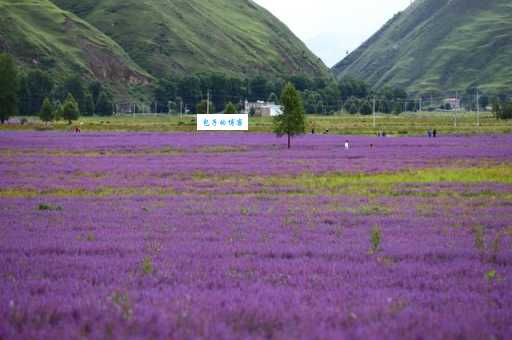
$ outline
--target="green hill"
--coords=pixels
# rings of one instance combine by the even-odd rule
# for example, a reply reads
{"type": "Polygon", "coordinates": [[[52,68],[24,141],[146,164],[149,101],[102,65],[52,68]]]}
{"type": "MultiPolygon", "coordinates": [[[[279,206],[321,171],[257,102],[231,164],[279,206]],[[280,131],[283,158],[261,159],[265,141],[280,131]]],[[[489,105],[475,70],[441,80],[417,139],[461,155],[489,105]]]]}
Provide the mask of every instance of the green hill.
{"type": "Polygon", "coordinates": [[[119,94],[127,90],[126,84],[138,85],[147,83],[150,78],[148,74],[135,64],[118,44],[89,24],[70,12],[63,11],[48,0],[0,0],[0,51],[7,52],[15,57],[17,62],[20,66],[44,69],[50,71],[58,80],[72,74],[81,74],[92,79],[98,79],[104,82],[112,84],[115,92],[119,94]]]}
{"type": "Polygon", "coordinates": [[[183,74],[213,72],[247,76],[258,74],[281,76],[293,74],[306,74],[310,76],[322,76],[328,74],[328,70],[320,59],[311,53],[309,49],[283,24],[266,10],[249,0],[76,0],[55,0],[56,5],[75,13],[97,27],[121,45],[133,59],[139,65],[157,77],[167,74],[183,74]]]}
{"type": "Polygon", "coordinates": [[[335,66],[333,70],[338,77],[350,75],[366,80],[377,88],[387,85],[404,87],[411,92],[434,92],[456,90],[462,91],[477,86],[488,93],[507,92],[512,91],[512,1],[506,0],[416,0],[409,8],[395,16],[380,30],[360,47],[335,66]]]}

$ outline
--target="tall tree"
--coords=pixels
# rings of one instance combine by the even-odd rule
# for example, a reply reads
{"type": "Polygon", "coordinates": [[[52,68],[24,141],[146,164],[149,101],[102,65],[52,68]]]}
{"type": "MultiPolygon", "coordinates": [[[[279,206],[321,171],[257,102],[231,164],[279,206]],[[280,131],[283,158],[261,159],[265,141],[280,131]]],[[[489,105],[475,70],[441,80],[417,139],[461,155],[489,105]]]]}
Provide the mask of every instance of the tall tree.
{"type": "Polygon", "coordinates": [[[15,63],[12,57],[6,54],[0,54],[0,121],[2,124],[11,116],[17,112],[17,89],[18,85],[17,70],[15,63]]]}
{"type": "Polygon", "coordinates": [[[499,119],[500,117],[501,109],[501,105],[500,101],[498,97],[494,97],[492,101],[492,111],[495,117],[495,118],[499,119]]]}
{"type": "Polygon", "coordinates": [[[53,106],[49,98],[45,98],[42,105],[41,110],[39,114],[40,119],[44,122],[47,123],[53,120],[54,117],[53,106]]]}
{"type": "Polygon", "coordinates": [[[252,101],[265,100],[268,96],[268,83],[266,78],[262,76],[258,76],[250,80],[250,98],[248,98],[252,101]]]}
{"type": "Polygon", "coordinates": [[[75,120],[79,118],[80,112],[79,106],[78,104],[71,93],[69,93],[66,100],[62,105],[61,112],[62,118],[68,121],[70,125],[74,119],[75,120]]]}
{"type": "Polygon", "coordinates": [[[93,97],[89,91],[89,89],[84,82],[79,76],[69,76],[57,89],[57,98],[61,100],[65,100],[70,92],[78,105],[79,111],[87,115],[91,115],[94,114],[94,106],[93,97]]]}
{"type": "Polygon", "coordinates": [[[237,112],[237,110],[234,104],[230,102],[226,105],[224,112],[226,114],[236,114],[237,112]]]}
{"type": "Polygon", "coordinates": [[[40,113],[42,104],[45,98],[51,96],[54,85],[53,80],[47,72],[40,70],[32,70],[27,73],[20,82],[19,99],[19,113],[23,115],[36,115],[40,113]]]}
{"type": "Polygon", "coordinates": [[[99,93],[99,95],[95,104],[95,108],[96,114],[98,114],[101,116],[111,116],[113,113],[113,102],[111,94],[105,90],[104,90],[99,93]]]}
{"type": "Polygon", "coordinates": [[[302,101],[298,91],[296,89],[293,84],[289,83],[284,87],[281,96],[281,103],[284,107],[284,111],[283,114],[274,118],[274,132],[280,137],[287,134],[288,140],[288,148],[291,148],[291,137],[298,135],[304,134],[306,125],[305,118],[304,109],[302,101]]]}
{"type": "Polygon", "coordinates": [[[193,108],[200,99],[201,97],[201,84],[199,78],[195,76],[188,76],[179,80],[178,87],[178,95],[182,98],[184,105],[190,107],[188,108],[193,108]]]}

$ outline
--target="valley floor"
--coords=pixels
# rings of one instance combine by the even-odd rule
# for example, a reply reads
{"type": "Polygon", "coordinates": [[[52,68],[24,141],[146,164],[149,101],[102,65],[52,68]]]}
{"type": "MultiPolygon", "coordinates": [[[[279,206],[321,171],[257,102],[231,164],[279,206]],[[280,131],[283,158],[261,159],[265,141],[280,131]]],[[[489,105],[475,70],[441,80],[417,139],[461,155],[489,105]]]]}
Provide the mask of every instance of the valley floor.
{"type": "MultiPolygon", "coordinates": [[[[477,126],[477,114],[473,112],[458,112],[456,116],[450,112],[423,112],[419,113],[406,113],[399,115],[393,115],[377,114],[374,128],[373,123],[373,116],[350,115],[346,114],[331,116],[307,115],[307,133],[311,133],[311,128],[314,123],[316,134],[323,134],[327,129],[329,134],[356,135],[376,135],[380,132],[385,132],[390,136],[425,136],[429,129],[437,129],[441,135],[465,135],[503,133],[512,133],[512,121],[504,121],[498,120],[489,112],[480,113],[480,126],[477,126]]],[[[106,131],[113,132],[196,132],[196,116],[158,115],[121,115],[112,117],[82,117],[71,125],[63,121],[47,125],[39,121],[38,117],[27,117],[27,124],[21,125],[22,117],[12,118],[10,124],[0,125],[0,131],[26,130],[71,131],[77,126],[81,127],[83,131],[94,132],[106,131]]],[[[272,132],[273,124],[272,118],[266,117],[250,118],[249,131],[258,133],[267,132],[272,132]]]]}

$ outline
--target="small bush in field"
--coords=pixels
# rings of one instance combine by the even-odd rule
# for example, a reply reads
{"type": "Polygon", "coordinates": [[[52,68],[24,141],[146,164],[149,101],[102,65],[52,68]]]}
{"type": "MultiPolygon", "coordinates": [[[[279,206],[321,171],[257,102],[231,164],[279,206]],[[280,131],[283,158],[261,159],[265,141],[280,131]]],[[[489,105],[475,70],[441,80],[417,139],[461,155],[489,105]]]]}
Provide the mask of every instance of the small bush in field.
{"type": "Polygon", "coordinates": [[[146,256],[143,261],[142,264],[142,270],[145,275],[151,275],[154,271],[153,262],[151,257],[150,256],[146,256]]]}
{"type": "Polygon", "coordinates": [[[491,270],[486,273],[486,279],[490,282],[494,281],[496,279],[497,275],[497,271],[495,270],[491,270]]]}
{"type": "Polygon", "coordinates": [[[484,235],[485,231],[483,226],[479,225],[473,228],[474,240],[474,244],[476,248],[480,251],[484,251],[485,249],[485,242],[484,235]]]}
{"type": "Polygon", "coordinates": [[[376,226],[372,229],[371,233],[371,237],[370,239],[371,243],[371,247],[369,251],[370,254],[375,254],[380,251],[380,246],[382,238],[380,227],[376,226]]]}
{"type": "Polygon", "coordinates": [[[38,210],[43,211],[61,211],[62,209],[63,208],[57,205],[43,204],[39,204],[38,209],[38,210]]]}

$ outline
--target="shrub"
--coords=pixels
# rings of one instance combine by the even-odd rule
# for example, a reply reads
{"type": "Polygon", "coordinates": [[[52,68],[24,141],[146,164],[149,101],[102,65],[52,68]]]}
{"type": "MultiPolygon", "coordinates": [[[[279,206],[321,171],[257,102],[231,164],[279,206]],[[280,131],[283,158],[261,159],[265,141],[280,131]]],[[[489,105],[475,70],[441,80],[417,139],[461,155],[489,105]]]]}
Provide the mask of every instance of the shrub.
{"type": "Polygon", "coordinates": [[[43,204],[39,204],[38,209],[38,210],[43,211],[61,211],[62,209],[63,208],[57,205],[43,204]]]}
{"type": "Polygon", "coordinates": [[[145,275],[150,275],[154,272],[153,261],[151,257],[150,256],[146,256],[143,261],[142,264],[142,270],[145,275]]]}
{"type": "Polygon", "coordinates": [[[494,281],[495,280],[497,275],[497,271],[495,270],[491,270],[486,273],[486,279],[490,282],[494,281]]]}
{"type": "Polygon", "coordinates": [[[483,225],[478,225],[473,227],[474,241],[475,248],[476,248],[480,251],[484,251],[485,249],[484,231],[485,232],[483,225]]]}
{"type": "Polygon", "coordinates": [[[381,236],[381,232],[380,227],[376,226],[372,229],[371,233],[371,237],[370,239],[371,243],[371,247],[369,253],[371,254],[375,254],[380,251],[380,246],[382,238],[381,236]]]}
{"type": "Polygon", "coordinates": [[[497,258],[500,252],[501,246],[502,237],[502,233],[500,232],[498,232],[495,237],[495,238],[492,243],[492,252],[491,259],[493,262],[497,262],[497,258]]]}

